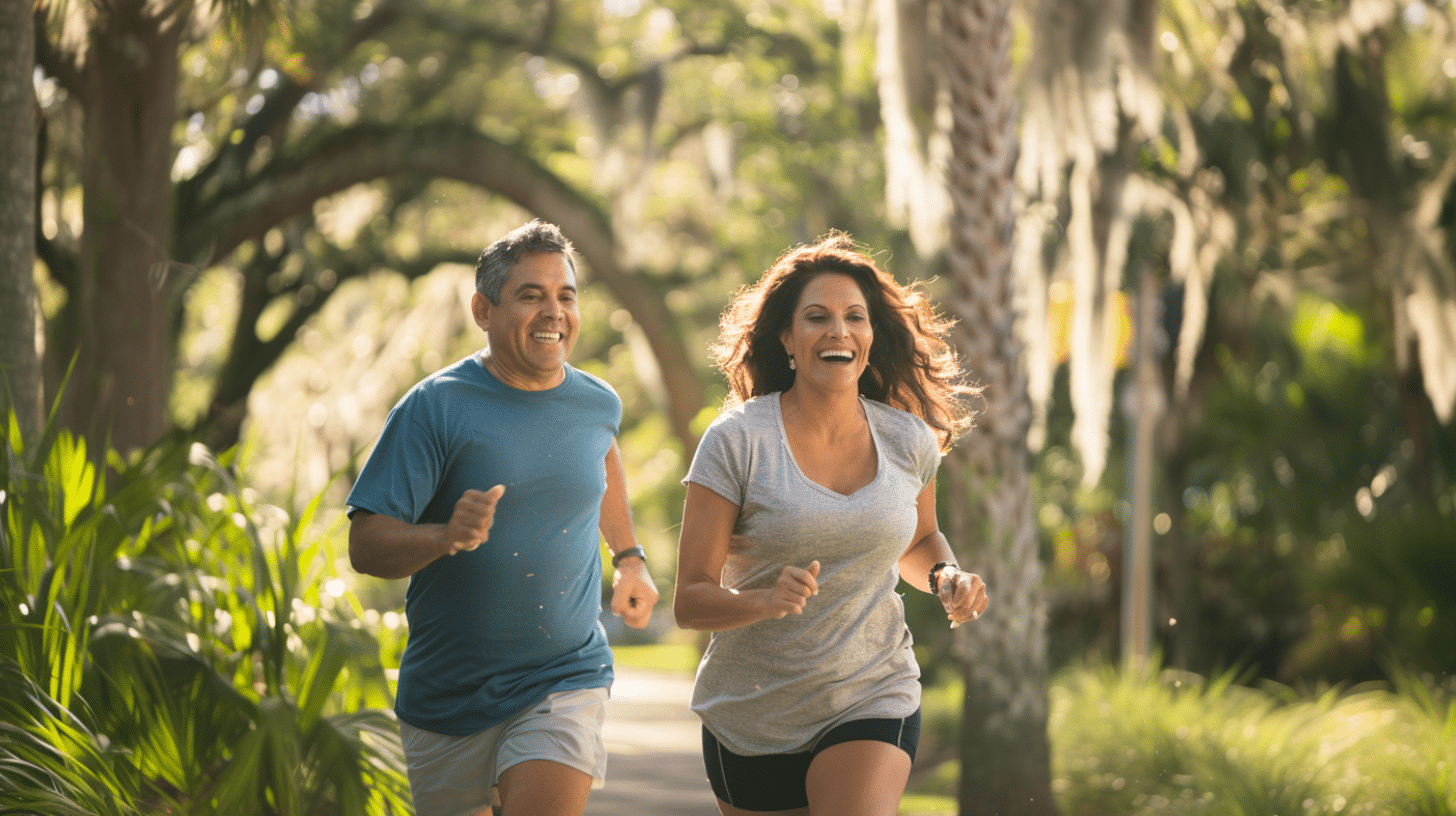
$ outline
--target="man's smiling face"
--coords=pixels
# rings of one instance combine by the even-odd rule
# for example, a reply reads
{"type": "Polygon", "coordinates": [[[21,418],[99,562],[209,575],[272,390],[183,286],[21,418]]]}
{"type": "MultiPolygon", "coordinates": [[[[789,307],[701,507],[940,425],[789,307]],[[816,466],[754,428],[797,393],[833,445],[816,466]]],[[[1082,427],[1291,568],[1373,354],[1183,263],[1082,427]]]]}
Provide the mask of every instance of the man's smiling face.
{"type": "Polygon", "coordinates": [[[476,323],[487,333],[489,341],[487,368],[507,385],[528,390],[538,390],[559,384],[563,376],[563,367],[576,342],[579,326],[576,277],[565,255],[553,252],[527,254],[519,260],[502,286],[498,306],[477,292],[471,304],[476,323]]]}

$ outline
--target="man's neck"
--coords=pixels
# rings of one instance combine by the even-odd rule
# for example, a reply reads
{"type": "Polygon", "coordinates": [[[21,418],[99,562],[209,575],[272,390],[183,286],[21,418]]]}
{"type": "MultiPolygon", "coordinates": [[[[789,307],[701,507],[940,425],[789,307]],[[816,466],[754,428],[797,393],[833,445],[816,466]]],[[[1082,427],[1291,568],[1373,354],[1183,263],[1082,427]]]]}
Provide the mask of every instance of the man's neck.
{"type": "Polygon", "coordinates": [[[498,380],[509,387],[525,391],[542,391],[557,387],[563,383],[565,378],[565,366],[561,367],[554,372],[544,372],[537,376],[524,374],[506,369],[497,358],[491,357],[489,349],[481,350],[477,355],[485,369],[498,380]]]}

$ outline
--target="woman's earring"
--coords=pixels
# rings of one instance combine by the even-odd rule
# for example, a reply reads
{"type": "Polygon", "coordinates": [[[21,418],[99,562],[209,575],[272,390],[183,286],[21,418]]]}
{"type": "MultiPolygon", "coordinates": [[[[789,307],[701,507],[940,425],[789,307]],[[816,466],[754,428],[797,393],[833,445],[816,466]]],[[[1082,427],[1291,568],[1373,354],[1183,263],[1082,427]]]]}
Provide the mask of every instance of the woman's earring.
{"type": "Polygon", "coordinates": [[[794,357],[791,355],[789,355],[788,365],[791,370],[796,370],[796,363],[794,357]]]}

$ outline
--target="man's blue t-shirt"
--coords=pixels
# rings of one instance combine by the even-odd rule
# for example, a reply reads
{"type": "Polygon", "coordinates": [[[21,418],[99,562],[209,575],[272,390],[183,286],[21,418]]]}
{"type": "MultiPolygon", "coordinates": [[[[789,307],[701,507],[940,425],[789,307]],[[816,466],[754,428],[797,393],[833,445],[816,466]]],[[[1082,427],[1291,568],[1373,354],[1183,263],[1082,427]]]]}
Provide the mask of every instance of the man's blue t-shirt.
{"type": "Polygon", "coordinates": [[[563,384],[545,391],[522,391],[502,383],[473,355],[420,381],[394,408],[348,499],[348,506],[414,523],[446,523],[464,490],[505,485],[487,541],[474,550],[438,559],[411,577],[405,599],[409,636],[401,667],[395,711],[403,721],[431,732],[459,736],[476,733],[503,721],[552,692],[609,686],[613,680],[611,655],[600,620],[599,512],[605,489],[605,458],[621,421],[621,401],[608,383],[567,365],[563,384]]]}

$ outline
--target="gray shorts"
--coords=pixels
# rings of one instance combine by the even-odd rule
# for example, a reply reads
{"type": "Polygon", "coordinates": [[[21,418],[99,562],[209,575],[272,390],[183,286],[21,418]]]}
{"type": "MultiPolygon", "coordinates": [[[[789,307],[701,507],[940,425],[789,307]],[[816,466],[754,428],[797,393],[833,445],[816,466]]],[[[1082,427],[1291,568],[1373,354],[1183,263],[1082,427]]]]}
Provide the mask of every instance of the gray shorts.
{"type": "Polygon", "coordinates": [[[584,772],[592,778],[592,790],[604,785],[607,755],[602,735],[608,688],[556,692],[505,721],[477,734],[460,737],[439,734],[399,722],[416,816],[472,816],[492,806],[492,793],[503,771],[523,761],[540,759],[553,761],[584,772]]]}

